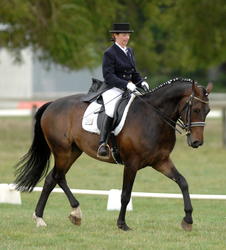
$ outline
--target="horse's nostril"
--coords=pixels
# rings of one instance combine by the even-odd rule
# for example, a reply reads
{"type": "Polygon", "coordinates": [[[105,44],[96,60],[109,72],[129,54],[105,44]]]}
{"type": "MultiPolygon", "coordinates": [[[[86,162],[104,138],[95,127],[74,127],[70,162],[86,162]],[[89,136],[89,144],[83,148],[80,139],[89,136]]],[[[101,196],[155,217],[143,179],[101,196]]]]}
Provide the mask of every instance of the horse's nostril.
{"type": "Polygon", "coordinates": [[[194,148],[197,148],[202,145],[202,142],[197,140],[198,141],[193,141],[191,146],[194,148]]]}

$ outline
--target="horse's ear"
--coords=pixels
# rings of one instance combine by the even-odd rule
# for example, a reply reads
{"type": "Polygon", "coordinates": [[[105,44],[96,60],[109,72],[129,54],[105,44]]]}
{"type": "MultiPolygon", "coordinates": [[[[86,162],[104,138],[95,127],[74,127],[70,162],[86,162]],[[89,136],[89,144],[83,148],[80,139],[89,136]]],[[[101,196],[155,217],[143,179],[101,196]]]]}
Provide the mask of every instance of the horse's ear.
{"type": "Polygon", "coordinates": [[[206,88],[206,90],[208,94],[212,91],[213,87],[213,83],[211,82],[209,82],[206,88]]]}
{"type": "Polygon", "coordinates": [[[192,82],[192,91],[196,97],[197,96],[199,95],[199,89],[195,83],[194,79],[192,82]]]}

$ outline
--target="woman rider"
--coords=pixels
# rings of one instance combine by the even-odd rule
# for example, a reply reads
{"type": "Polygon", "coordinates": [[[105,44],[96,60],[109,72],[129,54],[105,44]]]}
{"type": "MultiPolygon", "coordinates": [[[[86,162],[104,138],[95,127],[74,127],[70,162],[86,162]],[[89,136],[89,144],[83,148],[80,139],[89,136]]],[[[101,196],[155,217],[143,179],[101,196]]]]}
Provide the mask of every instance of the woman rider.
{"type": "Polygon", "coordinates": [[[132,48],[127,48],[127,45],[130,38],[130,34],[134,31],[130,29],[130,23],[114,23],[112,30],[108,31],[112,34],[112,39],[114,43],[111,47],[106,50],[104,54],[103,59],[102,67],[103,77],[106,83],[110,88],[102,94],[105,110],[106,115],[103,121],[100,137],[99,147],[97,153],[97,158],[108,159],[110,156],[110,151],[109,147],[107,143],[108,136],[111,130],[114,112],[116,104],[122,96],[122,94],[126,89],[132,92],[136,90],[136,87],[141,87],[149,89],[149,85],[144,81],[142,81],[142,78],[136,69],[134,56],[132,48]]]}

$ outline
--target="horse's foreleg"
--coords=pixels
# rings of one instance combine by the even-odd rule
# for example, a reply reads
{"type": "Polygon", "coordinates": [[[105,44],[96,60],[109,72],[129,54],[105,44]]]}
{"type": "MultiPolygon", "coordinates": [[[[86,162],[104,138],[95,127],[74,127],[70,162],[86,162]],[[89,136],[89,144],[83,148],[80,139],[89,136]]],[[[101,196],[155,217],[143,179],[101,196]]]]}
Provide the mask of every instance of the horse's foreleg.
{"type": "Polygon", "coordinates": [[[128,167],[130,166],[125,166],[124,168],[123,185],[121,197],[121,208],[117,222],[118,229],[119,228],[125,231],[131,230],[130,229],[126,223],[125,218],[126,213],[126,209],[131,197],[131,193],[133,185],[136,175],[137,170],[133,170],[135,169],[128,167]]]}
{"type": "Polygon", "coordinates": [[[179,186],[182,192],[184,202],[184,206],[185,216],[182,221],[181,225],[184,230],[187,231],[191,231],[192,229],[193,220],[192,217],[192,212],[193,210],[189,193],[188,184],[185,178],[175,169],[174,171],[174,175],[172,178],[179,186]]]}
{"type": "Polygon", "coordinates": [[[53,177],[53,170],[51,170],[51,171],[48,175],[45,180],[44,186],[37,204],[36,207],[35,211],[33,215],[33,218],[36,222],[37,227],[44,226],[46,226],[46,224],[44,220],[43,219],[43,214],[46,203],[48,199],[49,195],[53,189],[56,185],[56,182],[54,178],[53,177]]]}
{"type": "Polygon", "coordinates": [[[182,192],[184,202],[184,206],[185,216],[182,221],[181,225],[184,230],[187,231],[191,231],[192,229],[193,220],[192,217],[192,212],[193,210],[191,202],[189,193],[188,184],[185,178],[178,172],[176,168],[175,167],[172,171],[172,176],[169,177],[176,182],[179,186],[182,192]]]}
{"type": "Polygon", "coordinates": [[[188,184],[186,180],[177,170],[171,160],[167,160],[169,161],[166,161],[157,167],[155,168],[159,171],[177,183],[181,190],[183,196],[184,204],[185,217],[183,219],[181,225],[183,229],[187,231],[191,231],[192,229],[193,220],[192,217],[192,212],[193,210],[190,197],[189,192],[188,184]]]}

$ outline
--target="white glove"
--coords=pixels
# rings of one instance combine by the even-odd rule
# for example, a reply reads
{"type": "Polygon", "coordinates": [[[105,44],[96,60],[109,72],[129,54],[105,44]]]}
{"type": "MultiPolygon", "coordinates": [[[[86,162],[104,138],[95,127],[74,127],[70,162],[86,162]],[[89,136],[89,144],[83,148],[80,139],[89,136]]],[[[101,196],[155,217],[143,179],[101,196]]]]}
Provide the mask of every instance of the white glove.
{"type": "Polygon", "coordinates": [[[128,81],[127,88],[127,89],[131,91],[132,92],[134,92],[136,89],[136,85],[130,81],[129,83],[128,81]]]}
{"type": "Polygon", "coordinates": [[[143,88],[149,90],[149,86],[147,82],[145,81],[144,80],[141,84],[142,87],[145,87],[143,88]]]}

